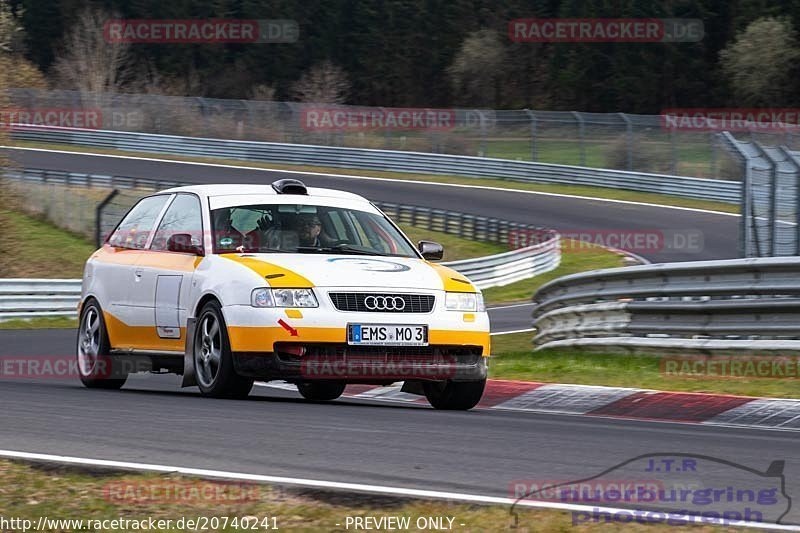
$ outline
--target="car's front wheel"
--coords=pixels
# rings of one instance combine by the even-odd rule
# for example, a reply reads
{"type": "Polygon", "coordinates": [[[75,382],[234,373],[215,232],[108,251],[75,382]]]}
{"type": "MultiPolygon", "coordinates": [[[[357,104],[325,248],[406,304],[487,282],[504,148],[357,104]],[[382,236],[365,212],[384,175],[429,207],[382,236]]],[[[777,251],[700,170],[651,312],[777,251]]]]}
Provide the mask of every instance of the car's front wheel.
{"type": "Polygon", "coordinates": [[[346,385],[345,383],[339,382],[316,381],[314,382],[303,382],[296,384],[300,393],[305,399],[313,401],[329,401],[339,398],[344,392],[346,385]]]}
{"type": "Polygon", "coordinates": [[[127,372],[125,372],[120,360],[113,360],[110,356],[110,344],[102,311],[98,302],[90,298],[84,305],[81,312],[77,340],[77,369],[81,381],[86,388],[119,389],[124,385],[127,379],[127,372]]]}
{"type": "Polygon", "coordinates": [[[193,348],[193,355],[196,380],[202,394],[206,396],[218,398],[245,398],[253,388],[254,380],[238,375],[235,371],[227,329],[220,306],[217,302],[211,301],[204,306],[200,312],[195,333],[193,348]]]}
{"type": "Polygon", "coordinates": [[[432,406],[437,409],[448,410],[469,410],[478,404],[483,394],[486,383],[486,379],[477,381],[455,382],[457,381],[427,382],[423,382],[423,390],[427,399],[432,406]]]}

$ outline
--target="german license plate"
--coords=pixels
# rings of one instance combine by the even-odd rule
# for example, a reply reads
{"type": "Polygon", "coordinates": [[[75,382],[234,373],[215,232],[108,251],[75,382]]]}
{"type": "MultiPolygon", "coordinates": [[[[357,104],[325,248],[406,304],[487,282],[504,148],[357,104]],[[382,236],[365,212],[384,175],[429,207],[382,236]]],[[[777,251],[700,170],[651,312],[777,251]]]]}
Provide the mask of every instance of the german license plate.
{"type": "Polygon", "coordinates": [[[348,324],[348,345],[355,345],[411,346],[428,346],[428,325],[403,325],[381,324],[348,324]]]}

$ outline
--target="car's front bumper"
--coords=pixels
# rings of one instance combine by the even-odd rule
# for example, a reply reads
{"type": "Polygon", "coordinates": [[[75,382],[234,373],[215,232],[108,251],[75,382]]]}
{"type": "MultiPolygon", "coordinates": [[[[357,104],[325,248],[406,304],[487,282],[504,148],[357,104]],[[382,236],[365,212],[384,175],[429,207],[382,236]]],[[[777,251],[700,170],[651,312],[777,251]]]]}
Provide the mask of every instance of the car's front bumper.
{"type": "MultiPolygon", "coordinates": [[[[389,349],[386,354],[348,353],[346,348],[336,347],[337,354],[323,355],[314,352],[312,347],[312,353],[301,356],[279,352],[264,353],[244,352],[233,352],[233,358],[237,374],[263,380],[280,379],[292,382],[324,380],[344,381],[350,383],[386,384],[401,381],[475,381],[487,378],[486,358],[478,354],[476,349],[460,349],[451,351],[447,348],[435,349],[439,354],[414,355],[410,354],[393,355],[389,349]],[[452,355],[440,355],[449,351],[452,355]]],[[[328,347],[321,347],[323,352],[329,352],[328,347]]]]}

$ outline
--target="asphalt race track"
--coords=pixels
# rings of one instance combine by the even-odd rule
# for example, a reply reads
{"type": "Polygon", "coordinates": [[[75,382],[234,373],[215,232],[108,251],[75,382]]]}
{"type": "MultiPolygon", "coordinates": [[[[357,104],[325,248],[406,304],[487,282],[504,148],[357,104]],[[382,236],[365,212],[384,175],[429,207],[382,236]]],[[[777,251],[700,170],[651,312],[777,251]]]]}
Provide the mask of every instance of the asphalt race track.
{"type": "MultiPolygon", "coordinates": [[[[110,156],[101,157],[67,153],[21,150],[9,150],[11,157],[23,167],[201,183],[270,183],[278,178],[290,177],[301,179],[308,185],[346,190],[360,194],[372,200],[433,207],[533,224],[565,231],[582,231],[593,230],[625,232],[668,230],[702,232],[704,246],[699,250],[659,249],[639,254],[653,262],[661,262],[737,258],[738,216],[652,206],[525,193],[518,191],[506,191],[387,180],[364,180],[331,176],[305,175],[267,170],[197,165],[121,158],[110,156]]],[[[370,171],[354,171],[353,174],[368,176],[370,171]]]]}
{"type": "MultiPolygon", "coordinates": [[[[657,452],[706,454],[764,471],[773,460],[786,460],[786,491],[790,496],[800,494],[800,432],[759,430],[502,411],[443,412],[421,407],[362,400],[342,400],[326,404],[310,404],[287,392],[257,386],[249,399],[241,401],[201,399],[195,388],[180,390],[177,376],[134,376],[122,391],[86,390],[74,379],[0,380],[0,449],[295,477],[507,497],[513,480],[571,480],[585,478],[638,455],[657,452]]],[[[0,331],[0,358],[52,355],[71,359],[74,331],[33,331],[0,331]]],[[[716,472],[718,486],[735,485],[742,474],[733,468],[716,472]]],[[[800,509],[794,508],[783,523],[800,523],[800,509]]]]}
{"type": "MultiPolygon", "coordinates": [[[[88,391],[74,379],[0,379],[0,445],[1,449],[294,477],[508,497],[513,480],[572,480],[586,478],[637,455],[657,452],[706,454],[763,471],[773,460],[786,460],[786,493],[800,495],[800,432],[763,430],[503,411],[440,412],[420,406],[350,399],[324,404],[307,403],[291,392],[257,386],[249,399],[237,401],[201,399],[196,388],[179,389],[177,376],[133,376],[122,391],[88,391]]],[[[665,249],[642,255],[653,261],[714,259],[736,257],[737,217],[703,212],[482,189],[305,175],[307,184],[351,190],[377,200],[445,208],[561,229],[650,230],[700,230],[704,236],[704,249],[697,254],[665,249]]],[[[13,150],[12,157],[27,167],[195,182],[271,182],[287,173],[142,161],[116,158],[13,150]]],[[[67,330],[0,331],[0,362],[5,358],[48,356],[73,360],[74,332],[67,330]]],[[[492,311],[493,332],[529,327],[529,308],[520,305],[492,311]]],[[[718,486],[736,485],[741,473],[732,468],[716,473],[718,486]]],[[[795,506],[783,523],[800,524],[800,507],[795,506]]]]}

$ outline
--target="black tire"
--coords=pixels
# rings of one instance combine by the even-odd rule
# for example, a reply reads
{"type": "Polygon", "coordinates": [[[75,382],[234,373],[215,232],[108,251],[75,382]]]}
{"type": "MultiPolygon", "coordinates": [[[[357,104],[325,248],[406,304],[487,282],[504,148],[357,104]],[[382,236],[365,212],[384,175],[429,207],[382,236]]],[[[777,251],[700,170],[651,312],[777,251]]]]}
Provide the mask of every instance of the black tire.
{"type": "Polygon", "coordinates": [[[235,371],[226,324],[219,303],[215,301],[210,301],[204,305],[199,314],[195,331],[193,358],[196,380],[202,394],[209,397],[220,398],[244,398],[249,395],[255,380],[238,375],[235,371]]]}
{"type": "Polygon", "coordinates": [[[448,410],[468,410],[476,406],[479,402],[483,394],[486,383],[486,379],[478,381],[458,382],[454,381],[434,382],[423,382],[423,388],[425,395],[429,402],[435,409],[448,410]]]}
{"type": "Polygon", "coordinates": [[[346,387],[346,383],[334,381],[314,381],[310,382],[303,382],[296,384],[301,395],[306,399],[312,401],[330,401],[339,398],[343,393],[346,387]]]}
{"type": "Polygon", "coordinates": [[[93,299],[88,299],[83,305],[80,317],[76,343],[77,369],[81,381],[85,387],[100,389],[120,389],[126,382],[128,375],[124,368],[124,362],[120,359],[110,357],[111,348],[102,311],[98,302],[93,299]]]}

